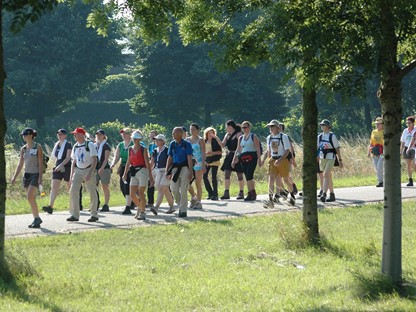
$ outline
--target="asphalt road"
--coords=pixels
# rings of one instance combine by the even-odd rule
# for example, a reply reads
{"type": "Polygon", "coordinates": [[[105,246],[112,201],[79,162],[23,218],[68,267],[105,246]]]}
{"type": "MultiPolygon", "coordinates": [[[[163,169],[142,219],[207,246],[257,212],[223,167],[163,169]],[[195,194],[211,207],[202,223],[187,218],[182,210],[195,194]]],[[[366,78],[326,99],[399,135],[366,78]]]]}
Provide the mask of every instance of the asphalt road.
{"type": "MultiPolygon", "coordinates": [[[[298,196],[294,207],[283,204],[275,204],[274,208],[264,209],[263,204],[268,195],[259,195],[257,201],[251,202],[245,202],[241,200],[221,200],[217,201],[203,200],[203,210],[198,210],[188,209],[187,218],[178,218],[178,211],[171,215],[165,213],[167,206],[160,208],[157,217],[148,210],[145,221],[138,221],[131,215],[122,215],[123,207],[110,207],[110,212],[99,212],[99,221],[94,223],[87,222],[89,215],[88,211],[82,211],[79,222],[67,222],[66,218],[70,217],[69,212],[55,212],[51,215],[45,213],[41,213],[41,217],[43,221],[40,229],[31,229],[27,226],[32,222],[33,218],[31,214],[6,216],[6,238],[61,234],[109,228],[129,228],[137,226],[148,226],[156,224],[173,224],[179,222],[187,222],[201,218],[206,219],[212,219],[236,217],[240,216],[298,210],[302,209],[302,198],[298,196]]],[[[364,186],[366,187],[344,188],[336,189],[335,192],[337,201],[324,204],[318,201],[319,207],[343,207],[383,201],[383,189],[372,186],[364,186]]],[[[416,198],[416,187],[406,187],[403,183],[402,190],[402,199],[416,198]]]]}

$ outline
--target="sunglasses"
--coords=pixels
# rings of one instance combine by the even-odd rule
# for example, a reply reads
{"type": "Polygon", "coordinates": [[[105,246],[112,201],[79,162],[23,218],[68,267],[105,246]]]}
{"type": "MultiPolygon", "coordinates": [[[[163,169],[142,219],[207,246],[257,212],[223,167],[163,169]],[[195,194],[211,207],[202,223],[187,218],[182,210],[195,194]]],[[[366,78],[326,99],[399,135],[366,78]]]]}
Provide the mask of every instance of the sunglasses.
{"type": "Polygon", "coordinates": [[[250,128],[247,126],[244,126],[240,128],[245,129],[250,128]]]}

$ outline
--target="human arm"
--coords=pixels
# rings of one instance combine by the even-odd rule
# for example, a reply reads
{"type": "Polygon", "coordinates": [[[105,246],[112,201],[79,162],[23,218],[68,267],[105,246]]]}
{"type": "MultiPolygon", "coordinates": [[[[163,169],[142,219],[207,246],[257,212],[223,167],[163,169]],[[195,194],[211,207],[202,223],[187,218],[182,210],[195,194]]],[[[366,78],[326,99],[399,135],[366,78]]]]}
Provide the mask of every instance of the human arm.
{"type": "Polygon", "coordinates": [[[171,179],[171,175],[169,174],[168,173],[170,168],[172,164],[172,156],[169,155],[167,159],[166,167],[166,171],[165,169],[167,179],[171,180],[169,179],[171,179]]]}
{"type": "Polygon", "coordinates": [[[150,186],[153,186],[155,182],[152,174],[152,168],[150,164],[149,158],[149,154],[147,148],[144,148],[144,159],[146,167],[148,171],[149,180],[150,182],[150,186]]]}
{"type": "Polygon", "coordinates": [[[239,161],[238,158],[238,156],[241,151],[241,144],[240,146],[241,139],[241,135],[240,138],[238,140],[236,151],[235,151],[231,165],[234,169],[235,164],[239,161]]]}
{"type": "Polygon", "coordinates": [[[43,152],[42,148],[40,144],[37,144],[37,151],[38,163],[39,171],[38,184],[40,185],[42,184],[44,164],[43,163],[43,152]]]}
{"type": "Polygon", "coordinates": [[[258,166],[260,167],[262,166],[261,155],[262,157],[260,150],[260,144],[261,144],[257,136],[258,135],[254,135],[254,142],[256,150],[258,162],[258,166]]]}
{"type": "Polygon", "coordinates": [[[193,178],[193,172],[192,167],[193,169],[192,155],[187,155],[187,159],[189,171],[189,175],[188,176],[190,182],[193,178]]]}
{"type": "Polygon", "coordinates": [[[113,169],[115,165],[119,162],[120,158],[120,150],[118,145],[115,152],[115,154],[114,158],[110,166],[111,169],[113,169]]]}
{"type": "Polygon", "coordinates": [[[100,169],[99,167],[98,173],[101,174],[103,173],[106,166],[108,162],[110,153],[110,149],[106,149],[108,150],[105,150],[104,154],[104,158],[103,163],[102,162],[100,169]]]}

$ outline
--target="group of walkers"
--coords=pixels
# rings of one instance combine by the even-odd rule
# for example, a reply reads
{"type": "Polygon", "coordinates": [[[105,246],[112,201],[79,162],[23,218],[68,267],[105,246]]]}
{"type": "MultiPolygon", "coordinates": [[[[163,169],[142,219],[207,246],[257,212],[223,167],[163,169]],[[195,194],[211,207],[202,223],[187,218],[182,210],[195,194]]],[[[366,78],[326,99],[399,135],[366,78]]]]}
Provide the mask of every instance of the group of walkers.
{"type": "MultiPolygon", "coordinates": [[[[110,190],[109,186],[112,172],[117,167],[120,189],[125,199],[125,207],[122,214],[130,215],[137,206],[136,220],[145,220],[146,216],[145,210],[147,206],[156,216],[165,197],[169,207],[166,213],[171,214],[175,212],[175,201],[179,210],[179,217],[187,217],[187,208],[202,209],[202,189],[203,183],[208,194],[207,200],[230,200],[231,173],[236,172],[239,190],[236,200],[255,201],[257,197],[254,175],[257,166],[267,165],[269,196],[265,205],[271,206],[283,199],[290,205],[294,205],[298,190],[290,175],[292,166],[296,166],[295,155],[292,140],[284,131],[284,125],[273,119],[267,125],[270,132],[266,140],[266,149],[264,153],[260,140],[256,134],[252,133],[252,125],[248,120],[238,124],[230,119],[226,124],[226,133],[222,140],[218,137],[215,129],[211,127],[206,128],[200,137],[200,127],[194,123],[190,125],[188,137],[186,127],[175,127],[172,132],[172,140],[169,144],[165,135],[152,131],[149,136],[152,144],[146,145],[141,131],[127,128],[119,130],[122,140],[117,146],[111,162],[111,148],[108,143],[105,131],[101,128],[95,132],[95,140],[89,140],[86,130],[78,126],[72,133],[76,142],[72,145],[67,138],[67,132],[64,128],[57,131],[58,140],[54,146],[51,156],[55,158],[53,170],[49,205],[43,207],[43,211],[52,214],[61,183],[64,180],[70,195],[70,216],[66,221],[73,222],[79,221],[82,204],[82,190],[84,185],[89,194],[90,201],[89,210],[91,215],[87,222],[95,222],[99,219],[97,214],[100,203],[97,187],[101,183],[104,195],[104,202],[100,212],[109,211],[110,190]],[[220,168],[224,173],[224,193],[220,197],[218,191],[218,172],[220,168]],[[244,192],[244,177],[247,185],[246,196],[244,192]],[[157,192],[157,198],[154,202],[155,188],[157,192]],[[188,192],[191,200],[188,206],[188,192]],[[224,148],[226,151],[222,161],[224,148]]],[[[36,195],[41,187],[45,165],[42,147],[34,141],[38,133],[30,127],[20,132],[26,144],[21,148],[19,162],[11,182],[14,183],[24,166],[23,184],[35,220],[28,227],[39,228],[42,222],[36,200],[36,195]]],[[[317,168],[320,184],[318,198],[323,202],[336,201],[332,179],[332,170],[334,166],[343,167],[339,143],[335,134],[331,132],[331,122],[325,118],[320,124],[322,132],[318,135],[317,142],[318,151],[317,168]]],[[[378,187],[383,187],[383,119],[379,117],[375,121],[376,129],[372,132],[368,153],[372,158],[377,173],[378,187]]],[[[413,185],[412,172],[415,167],[414,156],[414,147],[416,139],[415,118],[412,116],[407,118],[408,128],[403,131],[401,151],[408,164],[409,186],[413,185]]]]}

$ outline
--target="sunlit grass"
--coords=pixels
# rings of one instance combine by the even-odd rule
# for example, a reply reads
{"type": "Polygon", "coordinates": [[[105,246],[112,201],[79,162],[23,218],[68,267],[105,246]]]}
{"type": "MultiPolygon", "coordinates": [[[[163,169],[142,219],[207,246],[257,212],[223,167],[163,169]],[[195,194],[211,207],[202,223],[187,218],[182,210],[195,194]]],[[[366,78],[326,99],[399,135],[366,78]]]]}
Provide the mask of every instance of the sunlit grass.
{"type": "MultiPolygon", "coordinates": [[[[121,230],[113,230],[26,239],[10,239],[6,241],[6,250],[15,257],[13,270],[19,272],[19,264],[26,266],[21,275],[17,274],[15,280],[7,284],[0,282],[0,311],[9,311],[129,311],[240,311],[245,310],[280,311],[412,311],[416,309],[414,290],[410,285],[400,290],[391,290],[388,281],[377,279],[380,269],[383,205],[371,205],[363,207],[324,210],[319,215],[323,243],[313,247],[301,239],[302,228],[299,213],[283,213],[267,216],[188,223],[121,230]]],[[[416,255],[414,251],[416,236],[415,202],[406,202],[403,209],[403,268],[405,280],[411,285],[416,273],[416,255]]]]}

